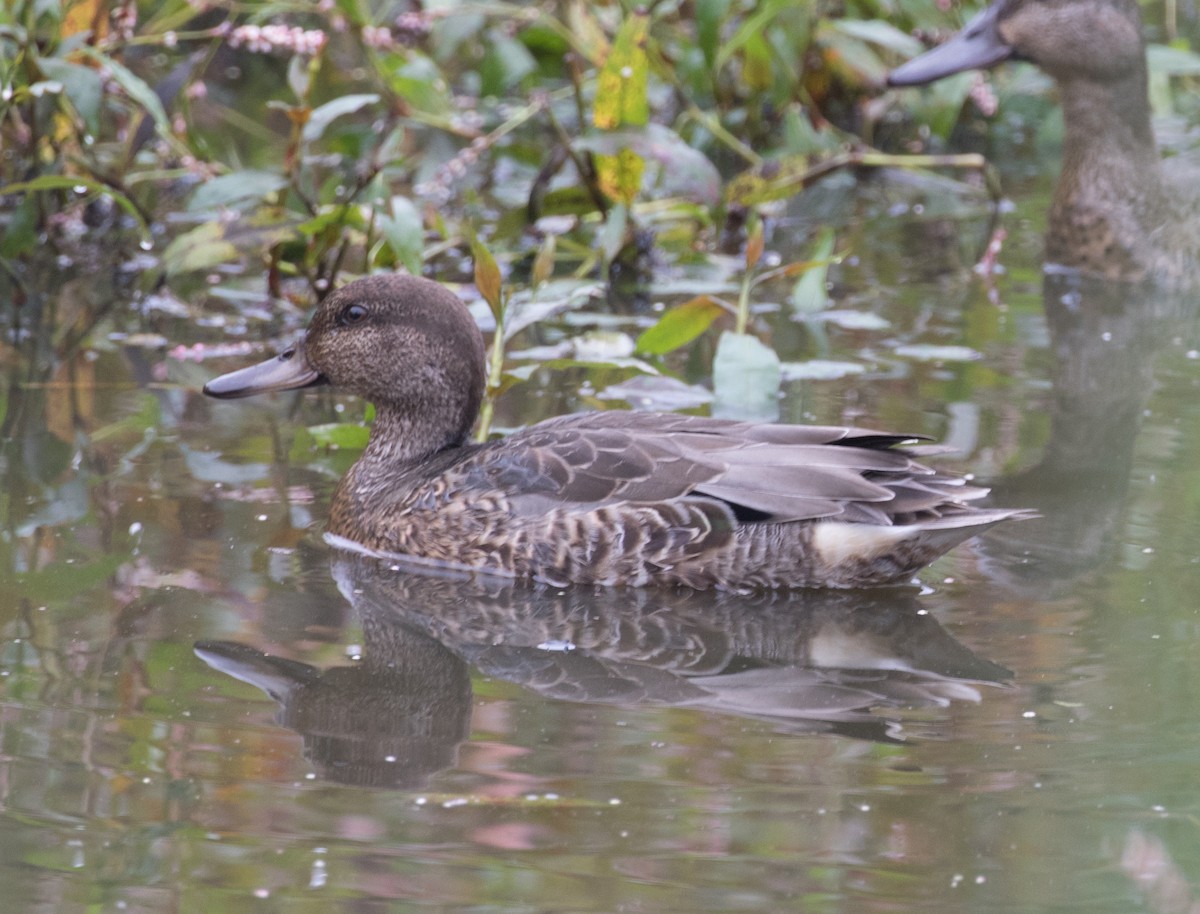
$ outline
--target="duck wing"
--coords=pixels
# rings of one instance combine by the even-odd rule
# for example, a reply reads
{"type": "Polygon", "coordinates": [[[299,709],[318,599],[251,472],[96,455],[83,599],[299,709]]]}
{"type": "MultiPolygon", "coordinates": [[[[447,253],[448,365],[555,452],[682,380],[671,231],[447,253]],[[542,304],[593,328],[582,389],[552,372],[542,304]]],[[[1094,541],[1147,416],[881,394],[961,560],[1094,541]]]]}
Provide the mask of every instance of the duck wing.
{"type": "Polygon", "coordinates": [[[935,473],[898,446],[915,441],[913,437],[840,427],[770,425],[661,413],[615,411],[564,416],[534,425],[477,453],[471,472],[479,486],[506,490],[514,512],[530,515],[556,509],[590,510],[617,503],[648,504],[702,498],[726,503],[736,518],[745,522],[778,522],[825,518],[887,525],[914,517],[940,516],[987,491],[964,485],[960,477],[935,473]]]}

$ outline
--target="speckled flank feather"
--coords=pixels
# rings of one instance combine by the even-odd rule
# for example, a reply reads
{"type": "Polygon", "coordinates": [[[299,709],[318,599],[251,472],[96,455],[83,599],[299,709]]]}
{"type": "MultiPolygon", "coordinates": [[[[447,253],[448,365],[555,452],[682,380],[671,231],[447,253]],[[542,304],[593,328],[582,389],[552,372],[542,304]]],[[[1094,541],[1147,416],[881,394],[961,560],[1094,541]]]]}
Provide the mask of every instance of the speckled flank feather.
{"type": "Polygon", "coordinates": [[[464,448],[421,466],[404,478],[351,471],[335,496],[329,531],[377,550],[413,554],[556,583],[628,584],[673,583],[696,587],[858,586],[902,581],[956,544],[1018,511],[978,511],[967,504],[985,491],[924,467],[895,446],[905,439],[839,428],[756,425],[688,416],[611,412],[561,417],[482,447],[464,448]]]}
{"type": "MultiPolygon", "coordinates": [[[[353,283],[326,299],[294,355],[303,384],[319,377],[373,399],[377,415],[368,447],[334,492],[328,532],[375,550],[559,584],[641,585],[664,584],[733,589],[884,584],[903,581],[947,549],[993,524],[1025,512],[973,508],[985,491],[928,468],[902,447],[911,438],[849,428],[763,425],[673,414],[616,411],[559,417],[483,445],[465,443],[483,387],[483,343],[467,309],[447,289],[426,280],[392,275],[353,283]]],[[[255,369],[245,369],[209,385],[223,397],[253,392],[255,369]]],[[[278,365],[268,371],[273,389],[280,388],[278,365]]]]}

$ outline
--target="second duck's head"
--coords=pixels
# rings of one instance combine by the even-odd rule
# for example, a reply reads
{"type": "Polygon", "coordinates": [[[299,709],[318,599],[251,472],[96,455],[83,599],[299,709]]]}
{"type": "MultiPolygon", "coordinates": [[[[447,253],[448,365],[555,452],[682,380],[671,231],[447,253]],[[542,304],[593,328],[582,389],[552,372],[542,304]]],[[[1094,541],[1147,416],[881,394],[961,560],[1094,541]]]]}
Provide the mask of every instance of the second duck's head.
{"type": "Polygon", "coordinates": [[[1060,82],[1081,79],[1102,82],[1130,77],[1144,68],[1144,49],[1141,36],[1139,8],[1134,0],[995,0],[951,39],[894,70],[887,79],[891,86],[920,86],[964,70],[989,68],[1007,59],[1026,59],[1060,82]]]}
{"type": "Polygon", "coordinates": [[[460,299],[444,286],[430,280],[404,274],[381,274],[352,282],[323,299],[302,339],[274,359],[215,378],[205,386],[204,393],[219,398],[233,398],[328,383],[376,405],[378,420],[394,420],[432,439],[422,442],[430,452],[465,441],[477,417],[485,384],[483,339],[473,317],[460,299]]]}

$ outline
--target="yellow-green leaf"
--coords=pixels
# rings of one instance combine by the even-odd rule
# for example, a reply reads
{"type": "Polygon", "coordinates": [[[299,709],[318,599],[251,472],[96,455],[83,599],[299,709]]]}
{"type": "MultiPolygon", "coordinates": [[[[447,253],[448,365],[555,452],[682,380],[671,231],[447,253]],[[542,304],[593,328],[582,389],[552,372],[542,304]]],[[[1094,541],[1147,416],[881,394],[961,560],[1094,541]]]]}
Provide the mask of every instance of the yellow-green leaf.
{"type": "Polygon", "coordinates": [[[641,156],[631,149],[621,149],[616,155],[598,155],[595,160],[598,183],[603,193],[612,200],[628,205],[632,204],[640,189],[645,163],[641,156]]]}
{"type": "Polygon", "coordinates": [[[541,285],[553,275],[556,250],[556,236],[548,233],[543,240],[534,259],[531,272],[532,283],[535,288],[541,285]]]}
{"type": "Polygon", "coordinates": [[[622,24],[598,77],[593,122],[597,128],[611,129],[624,125],[640,126],[649,122],[648,85],[649,62],[645,49],[649,20],[645,12],[634,12],[622,24]]]}
{"type": "Polygon", "coordinates": [[[754,219],[746,245],[745,256],[746,267],[748,271],[754,269],[763,254],[765,241],[763,224],[760,219],[754,219]]]}
{"type": "Polygon", "coordinates": [[[478,238],[473,236],[471,240],[471,245],[474,262],[475,283],[480,293],[488,304],[499,325],[502,321],[501,275],[497,262],[491,253],[478,238]]]}
{"type": "Polygon", "coordinates": [[[686,345],[702,335],[718,317],[727,312],[722,306],[708,295],[700,295],[665,312],[655,324],[640,335],[636,345],[636,352],[651,355],[662,355],[686,345]]]}

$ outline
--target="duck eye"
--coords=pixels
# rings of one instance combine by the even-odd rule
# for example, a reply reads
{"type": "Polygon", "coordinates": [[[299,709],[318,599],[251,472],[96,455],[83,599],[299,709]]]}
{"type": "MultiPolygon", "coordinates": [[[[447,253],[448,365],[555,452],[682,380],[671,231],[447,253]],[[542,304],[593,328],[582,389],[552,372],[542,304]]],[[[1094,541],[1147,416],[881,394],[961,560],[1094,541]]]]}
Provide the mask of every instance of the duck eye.
{"type": "Polygon", "coordinates": [[[344,326],[352,325],[360,322],[368,316],[368,309],[362,304],[355,303],[349,305],[342,310],[338,318],[338,323],[344,326]]]}

